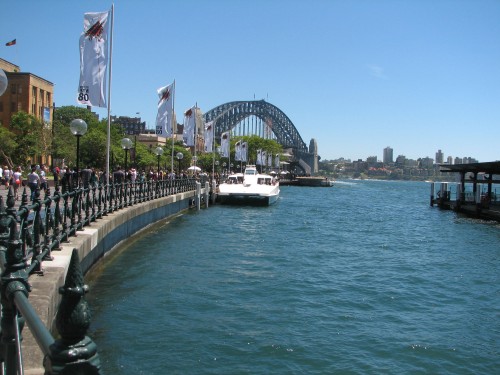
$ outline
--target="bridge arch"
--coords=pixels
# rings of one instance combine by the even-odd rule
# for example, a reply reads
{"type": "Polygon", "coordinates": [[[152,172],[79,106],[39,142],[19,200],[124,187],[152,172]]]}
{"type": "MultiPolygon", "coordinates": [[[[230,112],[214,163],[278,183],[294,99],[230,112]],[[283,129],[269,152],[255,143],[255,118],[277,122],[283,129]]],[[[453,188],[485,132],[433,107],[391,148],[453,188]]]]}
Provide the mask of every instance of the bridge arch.
{"type": "Polygon", "coordinates": [[[291,120],[277,107],[263,100],[257,101],[237,101],[225,103],[214,108],[204,114],[205,122],[214,121],[215,137],[219,140],[222,133],[232,129],[247,117],[254,116],[260,118],[269,126],[276,137],[277,142],[281,144],[284,148],[290,148],[307,152],[307,147],[291,120]]]}
{"type": "Polygon", "coordinates": [[[263,100],[255,101],[235,101],[226,103],[218,106],[210,110],[203,115],[206,123],[212,121],[215,133],[215,137],[220,143],[220,138],[223,133],[231,130],[246,118],[253,116],[261,119],[271,130],[276,137],[276,141],[282,145],[284,149],[291,149],[294,158],[293,162],[308,175],[316,172],[317,164],[313,161],[317,159],[317,152],[310,153],[307,146],[294,125],[287,115],[277,107],[263,100]]]}

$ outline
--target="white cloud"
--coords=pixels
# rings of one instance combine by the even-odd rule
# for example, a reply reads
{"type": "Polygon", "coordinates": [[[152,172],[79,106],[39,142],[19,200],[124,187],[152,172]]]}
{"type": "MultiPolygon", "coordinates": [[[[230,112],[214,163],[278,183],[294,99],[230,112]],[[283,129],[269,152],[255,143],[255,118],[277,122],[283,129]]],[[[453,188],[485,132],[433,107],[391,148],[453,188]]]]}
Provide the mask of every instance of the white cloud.
{"type": "Polygon", "coordinates": [[[375,65],[367,65],[371,75],[377,78],[382,79],[386,79],[389,78],[385,75],[384,70],[382,67],[375,65]]]}

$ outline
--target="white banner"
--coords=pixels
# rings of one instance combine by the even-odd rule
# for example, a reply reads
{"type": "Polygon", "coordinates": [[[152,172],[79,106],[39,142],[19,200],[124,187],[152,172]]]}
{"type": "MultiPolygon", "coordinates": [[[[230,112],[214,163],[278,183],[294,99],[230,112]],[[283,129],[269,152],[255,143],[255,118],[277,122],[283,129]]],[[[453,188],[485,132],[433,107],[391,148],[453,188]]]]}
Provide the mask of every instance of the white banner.
{"type": "Polygon", "coordinates": [[[223,132],[221,136],[221,156],[224,157],[229,157],[230,149],[230,133],[228,132],[223,132]]]}
{"type": "Polygon", "coordinates": [[[235,161],[241,161],[241,141],[239,141],[235,143],[235,161]]]}
{"type": "Polygon", "coordinates": [[[109,60],[108,51],[108,22],[111,11],[106,12],[90,13],[84,13],[84,30],[80,37],[80,77],[77,102],[84,105],[99,107],[106,107],[106,74],[109,60]]]}
{"type": "Polygon", "coordinates": [[[205,143],[205,152],[212,152],[213,142],[214,131],[213,126],[213,121],[212,121],[205,124],[205,131],[204,135],[205,143]]]}
{"type": "Polygon", "coordinates": [[[244,142],[241,147],[242,148],[241,153],[241,161],[243,162],[247,162],[248,158],[248,143],[246,142],[244,142]]]}
{"type": "Polygon", "coordinates": [[[184,141],[187,146],[194,146],[195,144],[196,121],[196,106],[194,106],[184,112],[184,122],[183,137],[184,141]]]}
{"type": "Polygon", "coordinates": [[[257,149],[256,165],[262,165],[262,151],[260,148],[258,151],[257,149]]]}
{"type": "Polygon", "coordinates": [[[159,99],[158,106],[158,110],[156,120],[156,135],[164,137],[170,137],[173,132],[173,108],[174,98],[175,82],[169,85],[159,88],[157,92],[159,99]]]}

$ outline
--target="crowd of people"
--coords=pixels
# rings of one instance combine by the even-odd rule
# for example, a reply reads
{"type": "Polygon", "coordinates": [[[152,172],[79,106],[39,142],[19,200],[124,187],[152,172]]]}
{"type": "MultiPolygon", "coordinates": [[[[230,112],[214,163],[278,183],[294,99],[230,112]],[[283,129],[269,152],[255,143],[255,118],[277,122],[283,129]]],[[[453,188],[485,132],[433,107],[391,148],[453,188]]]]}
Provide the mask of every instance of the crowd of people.
{"type": "MultiPolygon", "coordinates": [[[[49,169],[45,164],[39,165],[30,165],[28,174],[24,173],[23,169],[19,166],[14,170],[8,166],[0,166],[0,177],[1,185],[8,190],[11,185],[14,189],[15,200],[19,200],[19,188],[22,186],[28,186],[30,190],[30,195],[31,201],[34,201],[35,190],[45,191],[48,186],[48,179],[49,169]]],[[[105,184],[107,180],[105,172],[95,168],[87,166],[79,172],[75,169],[64,165],[61,167],[57,166],[52,169],[54,182],[67,187],[82,186],[83,188],[96,187],[100,184],[105,184]]],[[[167,179],[189,178],[189,176],[183,170],[178,175],[174,171],[170,172],[162,170],[158,171],[151,168],[147,171],[143,169],[139,171],[134,168],[129,168],[125,171],[121,166],[117,166],[109,177],[109,182],[114,183],[155,181],[167,179]]]]}

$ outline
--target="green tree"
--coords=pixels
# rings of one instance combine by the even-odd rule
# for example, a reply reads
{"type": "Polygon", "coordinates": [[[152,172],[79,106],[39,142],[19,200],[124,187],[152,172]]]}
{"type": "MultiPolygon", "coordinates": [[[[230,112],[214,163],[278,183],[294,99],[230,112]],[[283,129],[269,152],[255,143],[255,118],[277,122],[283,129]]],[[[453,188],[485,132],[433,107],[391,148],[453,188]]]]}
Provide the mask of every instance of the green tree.
{"type": "Polygon", "coordinates": [[[34,116],[22,111],[21,111],[14,114],[11,118],[10,129],[15,134],[14,141],[21,147],[17,147],[12,153],[12,157],[11,158],[14,164],[25,165],[28,163],[34,163],[37,159],[43,155],[47,156],[50,152],[52,143],[52,138],[49,129],[39,120],[34,116]]]}
{"type": "Polygon", "coordinates": [[[6,165],[11,168],[15,168],[15,164],[12,158],[15,152],[18,147],[16,140],[16,135],[3,126],[0,126],[0,162],[2,166],[6,165]]]}

